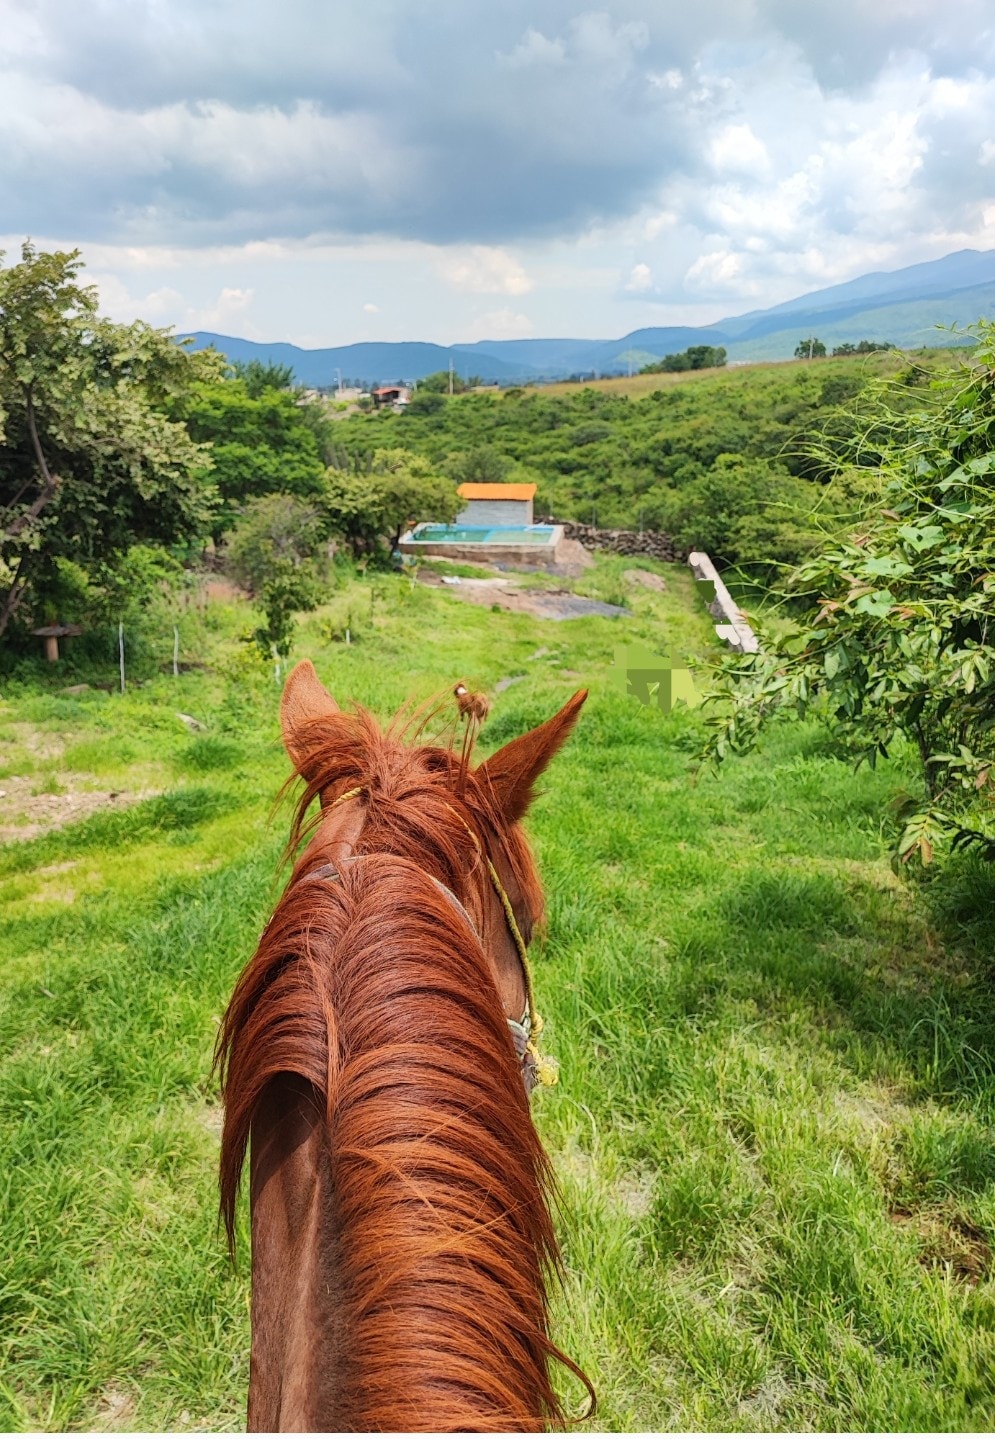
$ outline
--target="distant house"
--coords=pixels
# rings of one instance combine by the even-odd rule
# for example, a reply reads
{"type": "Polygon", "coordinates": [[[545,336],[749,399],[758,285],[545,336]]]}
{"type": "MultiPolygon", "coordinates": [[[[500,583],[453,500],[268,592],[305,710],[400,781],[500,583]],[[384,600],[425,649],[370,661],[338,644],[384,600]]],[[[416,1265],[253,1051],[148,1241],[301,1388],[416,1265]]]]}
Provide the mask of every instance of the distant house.
{"type": "Polygon", "coordinates": [[[374,407],[378,409],[390,406],[396,408],[406,406],[410,401],[410,391],[406,386],[395,385],[381,387],[371,391],[374,407]]]}
{"type": "Polygon", "coordinates": [[[458,487],[457,493],[465,502],[465,506],[458,516],[456,523],[461,526],[514,527],[533,525],[533,502],[537,487],[534,483],[521,484],[509,483],[464,483],[458,487]]]}

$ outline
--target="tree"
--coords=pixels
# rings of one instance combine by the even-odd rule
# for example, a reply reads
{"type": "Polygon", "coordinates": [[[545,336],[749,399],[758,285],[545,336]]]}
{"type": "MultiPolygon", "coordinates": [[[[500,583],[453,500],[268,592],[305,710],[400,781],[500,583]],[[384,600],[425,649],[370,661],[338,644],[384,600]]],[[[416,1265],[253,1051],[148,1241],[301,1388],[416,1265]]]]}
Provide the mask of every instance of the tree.
{"type": "Polygon", "coordinates": [[[470,450],[457,452],[449,456],[445,466],[446,472],[457,485],[465,483],[499,483],[505,481],[513,463],[492,445],[480,445],[470,450]]]}
{"type": "Polygon", "coordinates": [[[675,490],[664,512],[663,527],[685,549],[702,549],[722,565],[750,563],[771,573],[786,566],[795,566],[819,541],[808,522],[820,493],[812,483],[789,474],[777,463],[723,453],[706,473],[675,490]]]}
{"type": "Polygon", "coordinates": [[[314,608],[320,601],[324,589],[317,559],[324,522],[318,509],[291,495],[271,494],[249,500],[232,532],[227,536],[226,557],[231,575],[248,590],[265,616],[266,625],[257,632],[257,640],[266,652],[274,651],[283,658],[289,653],[295,626],[295,612],[314,608]]]}
{"type": "Polygon", "coordinates": [[[418,381],[418,392],[434,393],[447,395],[451,393],[456,394],[464,393],[470,387],[470,383],[466,381],[454,370],[440,370],[426,376],[418,381]]]}
{"type": "Polygon", "coordinates": [[[402,449],[382,449],[375,452],[368,463],[328,471],[324,503],[331,529],[345,539],[357,553],[373,552],[385,538],[393,551],[406,527],[424,521],[451,522],[459,511],[461,502],[452,481],[438,473],[428,460],[402,449]]]}
{"type": "MultiPolygon", "coordinates": [[[[826,712],[837,737],[858,761],[872,764],[904,736],[919,756],[923,792],[904,806],[898,852],[906,860],[916,853],[928,863],[938,842],[978,846],[988,858],[995,858],[995,636],[991,625],[995,587],[995,324],[986,321],[975,327],[980,341],[976,361],[943,381],[942,403],[912,417],[901,411],[890,415],[893,439],[880,460],[876,504],[867,507],[859,531],[825,549],[799,569],[790,588],[801,608],[800,632],[779,641],[765,637],[761,654],[728,661],[720,693],[730,704],[715,720],[707,755],[716,759],[750,748],[774,714],[792,709],[802,716],[815,705],[826,712]]],[[[857,436],[848,463],[859,470],[861,438],[857,436]]]]}
{"type": "Polygon", "coordinates": [[[722,367],[726,364],[727,352],[724,347],[712,347],[707,345],[689,346],[685,351],[666,355],[660,360],[642,367],[640,374],[663,373],[671,373],[710,368],[722,367]]]}
{"type": "Polygon", "coordinates": [[[87,570],[114,564],[134,543],[173,544],[196,540],[207,532],[215,499],[208,453],[162,411],[198,377],[218,372],[220,361],[209,353],[191,354],[167,334],[143,324],[117,325],[98,317],[96,290],[79,284],[79,251],[39,253],[26,241],[19,264],[0,269],[0,635],[16,613],[33,609],[62,558],[87,570]]]}
{"type": "Polygon", "coordinates": [[[439,414],[446,407],[446,396],[440,391],[424,387],[423,382],[411,398],[407,410],[407,415],[426,415],[439,414]]]}
{"type": "Polygon", "coordinates": [[[825,357],[827,352],[825,344],[816,337],[809,337],[800,341],[796,347],[794,353],[795,358],[802,359],[808,359],[825,357]]]}
{"type": "Polygon", "coordinates": [[[232,366],[234,377],[242,381],[250,398],[257,399],[267,390],[284,391],[292,388],[294,376],[293,366],[286,364],[281,364],[271,361],[263,362],[257,358],[249,361],[235,361],[232,366]]]}
{"type": "Polygon", "coordinates": [[[865,354],[890,350],[896,348],[892,342],[874,342],[863,339],[855,345],[851,342],[845,342],[833,348],[832,353],[833,357],[841,357],[865,354]]]}
{"type": "Polygon", "coordinates": [[[264,383],[254,396],[244,379],[218,379],[210,383],[197,384],[176,398],[171,407],[173,417],[184,421],[193,440],[211,445],[214,479],[221,501],[215,521],[216,538],[231,527],[247,499],[273,493],[294,494],[305,500],[319,498],[323,487],[325,466],[322,450],[326,423],[320,407],[299,404],[293,393],[264,383]]]}

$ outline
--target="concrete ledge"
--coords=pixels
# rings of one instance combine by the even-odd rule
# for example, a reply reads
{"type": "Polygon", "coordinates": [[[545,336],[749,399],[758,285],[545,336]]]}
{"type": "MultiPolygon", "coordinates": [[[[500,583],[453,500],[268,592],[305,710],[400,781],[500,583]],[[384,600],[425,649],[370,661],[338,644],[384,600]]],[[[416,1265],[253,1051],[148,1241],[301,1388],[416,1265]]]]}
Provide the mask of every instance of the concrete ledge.
{"type": "Polygon", "coordinates": [[[736,604],[710,559],[704,552],[692,552],[688,557],[688,562],[697,580],[711,583],[714,587],[714,598],[707,606],[716,623],[716,634],[736,651],[743,653],[755,653],[759,651],[759,643],[742,612],[736,604]]]}

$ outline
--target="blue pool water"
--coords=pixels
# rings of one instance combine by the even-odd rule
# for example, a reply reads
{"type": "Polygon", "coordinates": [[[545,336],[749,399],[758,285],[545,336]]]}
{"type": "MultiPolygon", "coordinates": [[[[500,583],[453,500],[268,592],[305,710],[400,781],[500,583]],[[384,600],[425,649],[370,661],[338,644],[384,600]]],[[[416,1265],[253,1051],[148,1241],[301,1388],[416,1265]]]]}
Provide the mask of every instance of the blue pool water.
{"type": "Polygon", "coordinates": [[[424,543],[533,544],[550,544],[554,530],[552,526],[540,525],[529,527],[516,527],[450,526],[438,524],[421,524],[411,534],[411,541],[424,543]]]}

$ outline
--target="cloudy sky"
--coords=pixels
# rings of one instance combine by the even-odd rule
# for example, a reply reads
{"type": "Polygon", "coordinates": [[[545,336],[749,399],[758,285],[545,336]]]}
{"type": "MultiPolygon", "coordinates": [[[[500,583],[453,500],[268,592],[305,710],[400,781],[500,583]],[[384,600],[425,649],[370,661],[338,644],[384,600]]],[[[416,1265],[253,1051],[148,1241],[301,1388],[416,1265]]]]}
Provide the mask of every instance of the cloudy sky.
{"type": "Polygon", "coordinates": [[[872,270],[896,268],[967,247],[995,249],[995,5],[992,0],[658,0],[488,0],[364,0],[0,0],[0,246],[15,254],[25,234],[42,246],[79,246],[111,316],[315,346],[370,340],[429,339],[442,343],[529,336],[616,337],[645,324],[700,323],[754,309],[872,270]]]}

